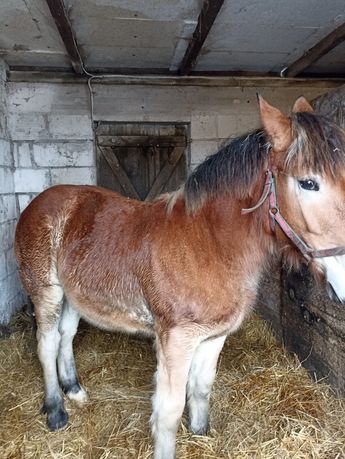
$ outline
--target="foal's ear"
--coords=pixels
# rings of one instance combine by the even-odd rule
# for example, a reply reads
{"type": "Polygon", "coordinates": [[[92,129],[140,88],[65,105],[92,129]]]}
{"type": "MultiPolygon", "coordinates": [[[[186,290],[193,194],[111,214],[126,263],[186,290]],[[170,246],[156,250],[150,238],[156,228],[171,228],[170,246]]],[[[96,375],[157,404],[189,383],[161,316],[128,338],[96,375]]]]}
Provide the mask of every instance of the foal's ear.
{"type": "Polygon", "coordinates": [[[292,109],[292,112],[314,112],[313,108],[312,107],[306,99],[305,97],[301,96],[295,101],[295,102],[292,109]]]}
{"type": "Polygon", "coordinates": [[[264,129],[270,140],[273,150],[280,152],[286,150],[290,144],[292,140],[291,129],[291,123],[290,119],[283,114],[280,110],[268,104],[262,96],[258,95],[258,100],[260,109],[261,119],[264,129]]]}

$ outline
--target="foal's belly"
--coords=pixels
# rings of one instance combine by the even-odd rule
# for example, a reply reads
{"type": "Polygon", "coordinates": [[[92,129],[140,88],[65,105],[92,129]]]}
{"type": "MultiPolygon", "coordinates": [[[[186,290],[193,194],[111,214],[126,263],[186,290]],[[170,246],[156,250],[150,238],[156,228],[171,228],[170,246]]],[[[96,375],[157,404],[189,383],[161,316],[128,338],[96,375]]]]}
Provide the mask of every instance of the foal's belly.
{"type": "Polygon", "coordinates": [[[132,297],[115,297],[110,299],[98,299],[90,297],[84,297],[80,295],[72,295],[67,295],[68,300],[73,306],[80,313],[81,317],[93,325],[100,328],[111,331],[123,331],[129,333],[134,333],[139,332],[151,335],[153,334],[154,317],[147,304],[142,296],[132,297]]]}

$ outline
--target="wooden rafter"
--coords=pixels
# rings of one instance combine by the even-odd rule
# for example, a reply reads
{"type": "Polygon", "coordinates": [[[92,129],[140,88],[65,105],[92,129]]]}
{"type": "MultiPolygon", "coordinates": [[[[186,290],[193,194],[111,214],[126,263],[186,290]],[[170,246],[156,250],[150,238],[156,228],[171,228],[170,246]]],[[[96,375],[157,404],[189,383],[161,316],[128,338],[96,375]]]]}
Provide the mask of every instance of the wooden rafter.
{"type": "Polygon", "coordinates": [[[191,40],[185,53],[178,71],[179,75],[185,75],[189,74],[196,61],[200,51],[223,4],[225,0],[204,0],[201,11],[199,15],[197,25],[195,29],[191,40]]]}
{"type": "Polygon", "coordinates": [[[345,40],[345,23],[343,23],[306,52],[305,51],[304,55],[291,64],[282,72],[282,76],[287,77],[295,77],[301,73],[315,62],[345,40]]]}
{"type": "Polygon", "coordinates": [[[61,37],[64,43],[67,52],[71,61],[74,71],[78,74],[83,74],[83,66],[72,28],[65,8],[63,0],[46,0],[51,13],[54,19],[61,37]]]}
{"type": "MultiPolygon", "coordinates": [[[[102,84],[124,85],[159,86],[174,86],[229,87],[285,87],[296,88],[300,87],[329,88],[338,87],[345,84],[345,78],[333,78],[329,76],[325,76],[317,78],[313,74],[313,78],[282,78],[278,76],[255,76],[255,74],[238,76],[237,74],[231,74],[220,76],[218,72],[215,76],[211,72],[200,75],[180,77],[154,76],[139,76],[135,75],[115,76],[102,79],[102,84]]],[[[27,70],[26,71],[10,70],[8,81],[13,82],[38,83],[61,83],[86,84],[88,78],[80,78],[75,73],[59,71],[41,71],[36,69],[35,71],[27,70]]],[[[100,81],[96,77],[94,81],[100,81]]]]}

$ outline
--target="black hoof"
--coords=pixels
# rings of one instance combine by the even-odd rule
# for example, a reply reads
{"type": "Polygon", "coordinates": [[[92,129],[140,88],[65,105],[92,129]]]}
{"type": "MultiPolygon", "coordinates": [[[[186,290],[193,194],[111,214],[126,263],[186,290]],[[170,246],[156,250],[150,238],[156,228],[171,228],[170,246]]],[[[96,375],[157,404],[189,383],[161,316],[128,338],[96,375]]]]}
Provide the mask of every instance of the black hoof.
{"type": "Polygon", "coordinates": [[[64,393],[66,394],[70,393],[74,394],[78,393],[81,389],[81,387],[78,381],[76,380],[77,381],[61,383],[61,386],[64,393]]]}
{"type": "Polygon", "coordinates": [[[41,408],[41,412],[42,414],[46,414],[48,411],[48,409],[46,403],[43,403],[43,404],[41,408]]]}
{"type": "Polygon", "coordinates": [[[54,409],[47,411],[47,424],[50,431],[55,431],[61,429],[62,429],[67,425],[68,421],[68,415],[64,408],[60,406],[54,409]]]}

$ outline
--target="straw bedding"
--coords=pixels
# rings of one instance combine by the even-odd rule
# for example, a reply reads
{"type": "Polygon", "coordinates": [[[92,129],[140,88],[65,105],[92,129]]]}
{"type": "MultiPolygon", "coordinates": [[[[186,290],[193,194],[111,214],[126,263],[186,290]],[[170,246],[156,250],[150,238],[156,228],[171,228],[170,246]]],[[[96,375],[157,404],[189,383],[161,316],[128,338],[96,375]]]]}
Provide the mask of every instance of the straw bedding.
{"type": "MultiPolygon", "coordinates": [[[[155,360],[152,343],[139,337],[107,333],[82,324],[75,340],[75,353],[81,381],[88,391],[90,401],[81,409],[66,401],[71,423],[66,430],[55,433],[48,432],[45,423],[45,416],[39,413],[43,397],[43,390],[40,366],[36,355],[35,344],[27,317],[22,313],[13,324],[14,333],[8,338],[0,341],[0,458],[12,459],[79,458],[96,459],[119,458],[149,458],[152,454],[149,426],[150,401],[155,360]]],[[[243,459],[250,458],[338,459],[345,458],[345,404],[336,398],[325,384],[312,382],[298,361],[286,353],[275,341],[268,327],[254,315],[239,332],[228,338],[220,359],[218,373],[211,400],[211,431],[208,437],[195,436],[188,432],[186,418],[183,418],[177,440],[177,456],[184,459],[219,458],[243,459]]]]}

